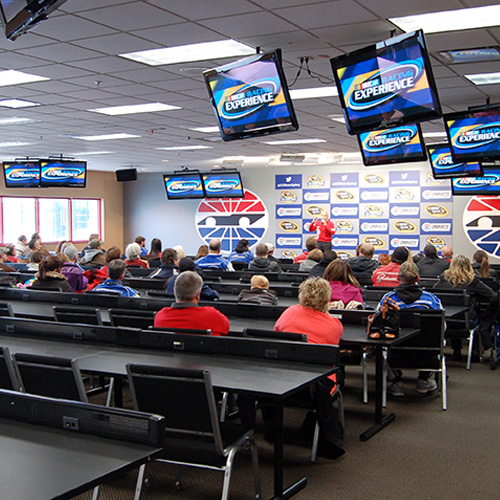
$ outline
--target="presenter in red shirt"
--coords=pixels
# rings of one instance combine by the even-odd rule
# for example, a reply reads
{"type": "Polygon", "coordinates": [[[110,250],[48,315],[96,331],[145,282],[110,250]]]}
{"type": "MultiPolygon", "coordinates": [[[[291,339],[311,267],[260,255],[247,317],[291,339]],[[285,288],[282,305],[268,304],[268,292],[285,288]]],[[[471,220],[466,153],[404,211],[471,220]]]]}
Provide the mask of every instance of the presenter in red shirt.
{"type": "Polygon", "coordinates": [[[313,232],[319,229],[319,235],[317,239],[317,247],[324,252],[326,250],[332,250],[332,244],[331,242],[333,234],[335,234],[335,226],[334,222],[330,220],[327,212],[323,211],[320,219],[316,218],[312,222],[309,227],[309,231],[313,232]]]}

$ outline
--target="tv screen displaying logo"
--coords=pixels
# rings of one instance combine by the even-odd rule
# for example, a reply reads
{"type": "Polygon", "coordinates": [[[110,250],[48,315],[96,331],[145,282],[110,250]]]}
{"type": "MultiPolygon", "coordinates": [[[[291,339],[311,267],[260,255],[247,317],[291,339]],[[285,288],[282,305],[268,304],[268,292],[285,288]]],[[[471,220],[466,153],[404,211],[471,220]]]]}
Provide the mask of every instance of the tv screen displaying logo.
{"type": "Polygon", "coordinates": [[[471,111],[452,113],[445,115],[444,119],[446,130],[450,144],[454,161],[487,161],[500,159],[500,106],[495,109],[487,109],[480,111],[471,111]]]}
{"type": "Polygon", "coordinates": [[[21,188],[40,187],[40,167],[38,161],[26,161],[24,162],[3,162],[5,185],[8,188],[14,188],[18,187],[21,188]]]}
{"type": "Polygon", "coordinates": [[[61,187],[84,188],[86,187],[86,167],[87,165],[85,161],[61,160],[47,160],[40,160],[40,187],[61,187]]]}
{"type": "Polygon", "coordinates": [[[298,130],[298,124],[291,101],[278,52],[272,52],[247,58],[228,65],[209,70],[203,73],[208,90],[222,136],[225,141],[298,130]]]}
{"type": "Polygon", "coordinates": [[[399,127],[364,133],[358,135],[358,140],[363,159],[363,163],[367,166],[396,163],[419,161],[424,161],[427,157],[420,128],[417,124],[413,124],[399,127]]]}
{"type": "Polygon", "coordinates": [[[500,168],[489,168],[484,170],[484,175],[477,177],[467,177],[452,180],[452,191],[453,195],[466,195],[470,196],[481,195],[500,195],[500,168]]]}
{"type": "Polygon", "coordinates": [[[202,175],[206,198],[242,198],[244,194],[243,186],[239,172],[222,172],[220,173],[216,173],[202,174],[202,175]]]}
{"type": "Polygon", "coordinates": [[[204,198],[205,195],[202,183],[201,175],[198,173],[186,173],[180,174],[163,175],[164,184],[166,190],[167,198],[171,200],[180,199],[197,199],[204,198]]]}
{"type": "Polygon", "coordinates": [[[354,134],[377,129],[434,119],[441,117],[441,109],[422,31],[420,30],[384,41],[374,45],[331,59],[331,63],[342,106],[344,110],[348,132],[354,134]]]}
{"type": "Polygon", "coordinates": [[[477,177],[483,175],[483,170],[481,166],[478,162],[466,163],[457,163],[453,161],[449,144],[435,144],[427,146],[432,171],[435,179],[467,177],[470,176],[477,177]]]}

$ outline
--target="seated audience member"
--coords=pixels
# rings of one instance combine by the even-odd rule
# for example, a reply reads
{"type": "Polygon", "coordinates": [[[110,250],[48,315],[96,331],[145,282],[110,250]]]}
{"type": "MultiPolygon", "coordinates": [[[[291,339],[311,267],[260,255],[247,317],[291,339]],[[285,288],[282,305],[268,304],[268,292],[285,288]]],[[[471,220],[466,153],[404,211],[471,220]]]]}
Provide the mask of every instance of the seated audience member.
{"type": "Polygon", "coordinates": [[[161,263],[160,267],[154,270],[148,277],[158,279],[167,280],[174,275],[178,273],[178,267],[179,261],[176,250],[168,248],[162,251],[161,258],[161,263]]]}
{"type": "Polygon", "coordinates": [[[141,254],[141,248],[138,243],[135,242],[128,245],[125,250],[126,259],[125,260],[126,265],[130,267],[134,267],[149,268],[148,262],[140,258],[141,254]]]}
{"type": "Polygon", "coordinates": [[[363,298],[359,283],[353,274],[348,263],[345,261],[338,259],[331,262],[326,269],[323,278],[329,282],[331,288],[330,307],[334,306],[337,308],[363,308],[363,298]],[[336,302],[338,304],[331,304],[336,302]]]}
{"type": "Polygon", "coordinates": [[[353,274],[361,285],[372,285],[371,278],[373,273],[380,265],[377,261],[373,259],[374,255],[374,246],[369,243],[362,243],[358,248],[359,255],[353,258],[348,261],[353,274]]]}
{"type": "Polygon", "coordinates": [[[105,253],[102,249],[104,242],[98,239],[94,239],[89,242],[89,249],[85,250],[82,258],[80,259],[79,264],[86,267],[101,267],[106,264],[106,260],[105,253]]]}
{"type": "Polygon", "coordinates": [[[162,244],[161,240],[157,238],[152,238],[151,245],[149,253],[143,258],[149,262],[151,267],[153,266],[153,263],[158,263],[159,266],[161,262],[162,244]]]}
{"type": "Polygon", "coordinates": [[[256,248],[255,252],[255,256],[253,260],[249,263],[248,269],[253,271],[264,272],[283,272],[278,262],[273,261],[269,260],[267,247],[264,243],[260,243],[256,248]]]}
{"type": "Polygon", "coordinates": [[[148,253],[146,246],[146,238],[143,236],[140,235],[136,237],[134,241],[139,245],[140,249],[140,255],[141,257],[145,257],[148,253]]]}
{"type": "Polygon", "coordinates": [[[451,262],[451,261],[453,257],[453,251],[451,247],[446,245],[441,248],[441,257],[449,262],[451,262]]]}
{"type": "Polygon", "coordinates": [[[62,240],[57,243],[54,253],[55,251],[55,254],[62,253],[64,252],[65,247],[69,245],[70,243],[66,240],[62,240]]]}
{"type": "Polygon", "coordinates": [[[28,242],[27,237],[23,234],[24,235],[20,235],[17,241],[15,246],[16,252],[16,256],[22,259],[23,260],[27,259],[30,252],[30,250],[28,246],[28,242]]]}
{"type": "Polygon", "coordinates": [[[177,252],[177,256],[179,260],[186,257],[186,253],[182,245],[176,245],[172,248],[177,252]]]}
{"type": "Polygon", "coordinates": [[[30,271],[38,271],[39,267],[39,264],[44,260],[44,256],[42,252],[40,251],[36,251],[31,254],[31,255],[29,263],[28,262],[27,269],[30,271]]]}
{"type": "Polygon", "coordinates": [[[275,248],[274,244],[270,243],[265,243],[266,246],[268,250],[268,259],[279,263],[279,259],[278,259],[273,255],[275,248]]]}
{"type": "Polygon", "coordinates": [[[42,247],[39,239],[33,239],[28,242],[28,252],[26,256],[26,259],[30,259],[32,254],[32,253],[40,251],[45,256],[44,252],[42,251],[42,247]]]}
{"type": "Polygon", "coordinates": [[[329,264],[337,258],[337,253],[332,250],[326,250],[323,254],[321,261],[312,268],[309,273],[309,277],[313,277],[315,276],[319,277],[323,277],[325,271],[329,264]]]}
{"type": "Polygon", "coordinates": [[[6,259],[8,262],[17,263],[21,263],[21,259],[20,258],[16,256],[16,251],[14,246],[13,245],[10,245],[6,246],[7,251],[6,255],[6,259]]]}
{"type": "Polygon", "coordinates": [[[34,232],[31,238],[31,241],[38,241],[38,242],[37,250],[43,251],[44,257],[48,257],[52,255],[51,254],[43,244],[41,238],[40,234],[38,232],[34,232]]]}
{"type": "Polygon", "coordinates": [[[179,275],[176,279],[174,287],[174,292],[176,300],[170,307],[166,307],[162,309],[156,314],[154,322],[154,327],[165,328],[178,328],[202,330],[211,330],[213,335],[225,335],[229,332],[230,324],[228,318],[220,312],[214,308],[209,306],[201,307],[199,304],[203,280],[196,272],[190,271],[185,271],[179,275]]]}
{"type": "MultiPolygon", "coordinates": [[[[491,334],[498,310],[498,294],[479,279],[475,274],[468,258],[462,255],[455,255],[452,260],[449,268],[440,277],[440,281],[434,286],[438,288],[454,288],[465,289],[471,298],[471,303],[469,317],[471,322],[479,322],[479,331],[481,338],[484,351],[488,351],[492,346],[491,334]],[[478,319],[476,308],[479,302],[483,302],[487,304],[486,310],[482,312],[478,319]]],[[[454,355],[459,359],[461,345],[458,339],[452,339],[452,346],[454,349],[454,355]]]]}
{"type": "MultiPolygon", "coordinates": [[[[194,261],[191,258],[185,257],[179,260],[179,274],[173,276],[167,281],[165,290],[167,293],[174,294],[175,283],[178,276],[182,273],[186,271],[194,271],[201,275],[202,270],[197,267],[194,261]]],[[[203,283],[201,291],[200,300],[210,300],[208,301],[218,300],[220,297],[219,293],[211,288],[207,285],[203,283]]]]}
{"type": "Polygon", "coordinates": [[[485,251],[479,250],[474,253],[472,267],[475,273],[480,277],[498,279],[497,272],[490,267],[488,255],[485,251]]]}
{"type": "Polygon", "coordinates": [[[301,272],[305,272],[309,273],[312,268],[318,264],[321,260],[323,256],[323,252],[317,248],[310,251],[307,256],[306,260],[305,260],[300,263],[298,271],[301,272]]]}
{"type": "Polygon", "coordinates": [[[378,255],[377,260],[381,266],[385,266],[389,264],[390,263],[390,259],[389,255],[385,253],[382,253],[378,255]]]}
{"type": "Polygon", "coordinates": [[[317,238],[314,236],[309,236],[306,240],[306,250],[302,253],[298,255],[294,258],[294,263],[298,263],[299,264],[306,260],[308,255],[310,251],[317,248],[317,238]]]}
{"type": "MultiPolygon", "coordinates": [[[[422,289],[418,284],[419,278],[419,271],[417,265],[409,261],[401,264],[399,271],[400,284],[391,292],[384,295],[377,307],[379,311],[385,299],[389,298],[395,301],[400,309],[443,309],[440,299],[435,295],[422,289]]],[[[436,381],[430,379],[432,372],[424,371],[420,371],[418,376],[416,390],[420,393],[426,393],[431,392],[437,389],[437,385],[436,381]]],[[[389,374],[389,379],[393,383],[387,389],[388,393],[397,396],[404,396],[404,388],[402,380],[402,372],[399,370],[391,370],[389,374]]],[[[429,358],[429,353],[422,352],[418,355],[420,359],[429,358]]],[[[413,352],[406,355],[414,358],[417,354],[413,352]]],[[[406,356],[398,352],[397,357],[406,356]]]]}
{"type": "Polygon", "coordinates": [[[5,272],[15,272],[15,269],[11,266],[4,263],[7,261],[7,257],[8,251],[7,247],[0,247],[0,271],[5,272]]]}
{"type": "Polygon", "coordinates": [[[372,284],[375,286],[379,286],[394,287],[399,285],[399,268],[401,264],[411,258],[411,252],[405,247],[398,247],[393,252],[391,256],[391,262],[387,265],[379,267],[373,272],[372,279],[372,284]]]}
{"type": "Polygon", "coordinates": [[[82,249],[81,254],[84,255],[86,250],[90,250],[90,242],[95,239],[100,240],[100,238],[98,234],[97,233],[94,233],[90,234],[87,245],[82,249]]]}
{"type": "Polygon", "coordinates": [[[122,296],[132,298],[139,297],[139,293],[133,288],[126,286],[122,283],[127,267],[124,261],[120,259],[114,259],[108,265],[108,270],[109,278],[102,283],[93,288],[92,292],[103,293],[117,292],[122,296]]]}
{"type": "Polygon", "coordinates": [[[35,276],[35,280],[30,287],[33,289],[56,290],[60,290],[64,292],[74,292],[65,275],[61,273],[62,261],[57,257],[51,256],[41,262],[40,262],[38,271],[35,276]]]}
{"type": "Polygon", "coordinates": [[[238,301],[257,303],[263,305],[277,305],[278,301],[277,293],[273,290],[269,290],[269,281],[264,275],[253,275],[250,284],[251,288],[247,290],[242,290],[238,297],[238,301]]]}
{"type": "MultiPolygon", "coordinates": [[[[104,282],[109,276],[108,271],[108,266],[111,261],[121,258],[121,249],[116,246],[112,246],[105,252],[106,265],[100,268],[96,268],[88,269],[84,271],[84,275],[88,280],[87,291],[92,289],[99,284],[104,282]]],[[[128,278],[132,277],[132,274],[127,269],[125,273],[125,277],[128,278]]]]}
{"type": "Polygon", "coordinates": [[[209,254],[209,249],[207,245],[201,245],[198,250],[195,257],[195,262],[209,254]]]}
{"type": "Polygon", "coordinates": [[[218,239],[212,239],[209,243],[209,252],[206,256],[196,260],[196,264],[201,268],[212,268],[224,270],[233,270],[231,264],[220,254],[221,248],[221,241],[218,239]]]}
{"type": "Polygon", "coordinates": [[[246,239],[240,239],[233,252],[230,253],[228,257],[229,262],[243,262],[248,264],[253,259],[253,255],[249,248],[249,241],[246,239]]]}
{"type": "Polygon", "coordinates": [[[424,258],[418,261],[417,266],[421,277],[437,277],[441,275],[445,270],[449,268],[450,264],[447,260],[439,258],[438,255],[437,248],[431,244],[427,244],[424,249],[424,258]]]}
{"type": "Polygon", "coordinates": [[[62,264],[61,272],[67,279],[71,287],[74,292],[79,292],[85,290],[88,284],[88,279],[83,275],[83,271],[76,263],[78,256],[78,251],[76,247],[71,245],[64,248],[64,255],[66,255],[69,261],[62,264]]]}

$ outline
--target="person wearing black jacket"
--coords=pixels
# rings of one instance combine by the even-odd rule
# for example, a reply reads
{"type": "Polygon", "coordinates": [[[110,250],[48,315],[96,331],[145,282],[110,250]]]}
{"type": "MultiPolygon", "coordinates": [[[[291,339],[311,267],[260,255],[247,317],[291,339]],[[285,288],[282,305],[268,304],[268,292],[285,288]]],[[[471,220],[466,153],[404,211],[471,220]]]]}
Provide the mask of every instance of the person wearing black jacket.
{"type": "Polygon", "coordinates": [[[262,243],[256,246],[254,259],[249,263],[248,269],[252,271],[258,271],[259,273],[272,272],[282,272],[282,270],[278,263],[274,261],[268,259],[268,250],[266,244],[262,243]]]}
{"type": "Polygon", "coordinates": [[[349,264],[354,275],[361,285],[371,285],[372,283],[371,278],[373,273],[380,265],[378,261],[373,260],[374,252],[374,246],[369,243],[363,243],[359,248],[359,256],[349,259],[349,264]]]}
{"type": "Polygon", "coordinates": [[[437,248],[433,245],[430,244],[425,246],[424,251],[424,257],[417,262],[417,266],[421,277],[438,277],[445,271],[449,268],[450,264],[447,260],[438,257],[437,248]]]}
{"type": "Polygon", "coordinates": [[[162,279],[166,281],[174,275],[178,273],[178,266],[179,262],[176,249],[168,248],[162,251],[161,258],[161,266],[150,274],[149,274],[148,278],[162,279]]]}

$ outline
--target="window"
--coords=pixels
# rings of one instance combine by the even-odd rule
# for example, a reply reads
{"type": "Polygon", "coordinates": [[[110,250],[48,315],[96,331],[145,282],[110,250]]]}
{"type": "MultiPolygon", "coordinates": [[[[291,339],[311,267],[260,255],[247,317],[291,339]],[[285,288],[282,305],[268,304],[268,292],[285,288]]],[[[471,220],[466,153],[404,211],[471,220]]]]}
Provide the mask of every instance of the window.
{"type": "Polygon", "coordinates": [[[94,199],[42,198],[25,198],[4,197],[0,199],[1,209],[1,221],[2,239],[4,243],[15,243],[21,234],[25,234],[29,238],[35,231],[40,233],[44,243],[54,243],[63,240],[75,242],[86,241],[91,233],[101,234],[101,200],[94,199]]]}

